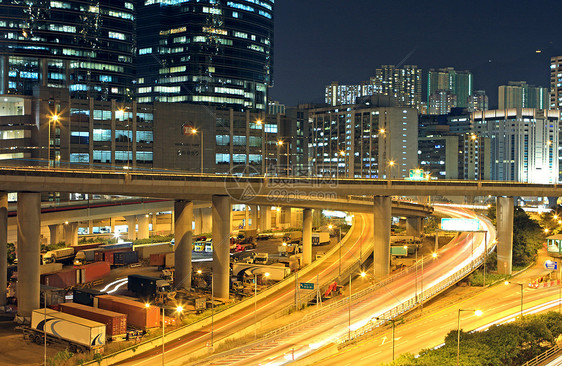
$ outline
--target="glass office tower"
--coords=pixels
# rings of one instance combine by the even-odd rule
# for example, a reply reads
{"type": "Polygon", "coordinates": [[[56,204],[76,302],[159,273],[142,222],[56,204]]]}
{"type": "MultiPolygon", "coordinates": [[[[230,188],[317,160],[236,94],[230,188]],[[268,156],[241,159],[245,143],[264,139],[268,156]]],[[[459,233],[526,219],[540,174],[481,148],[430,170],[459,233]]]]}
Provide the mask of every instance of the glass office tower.
{"type": "Polygon", "coordinates": [[[70,97],[83,99],[91,97],[97,100],[123,100],[132,99],[134,74],[135,30],[135,6],[133,1],[113,0],[84,1],[80,0],[61,0],[51,1],[41,0],[30,2],[15,0],[3,0],[0,4],[0,94],[31,94],[34,86],[39,85],[47,87],[69,87],[70,97]]]}
{"type": "Polygon", "coordinates": [[[272,84],[273,42],[273,0],[145,0],[139,3],[138,16],[137,101],[141,103],[162,102],[191,102],[235,109],[265,111],[267,107],[267,89],[272,84]]]}

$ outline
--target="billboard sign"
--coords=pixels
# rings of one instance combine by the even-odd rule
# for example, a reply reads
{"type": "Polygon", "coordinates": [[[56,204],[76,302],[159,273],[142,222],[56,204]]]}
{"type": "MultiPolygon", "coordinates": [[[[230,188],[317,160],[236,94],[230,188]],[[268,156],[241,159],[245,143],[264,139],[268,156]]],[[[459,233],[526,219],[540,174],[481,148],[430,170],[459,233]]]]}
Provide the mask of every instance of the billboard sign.
{"type": "Polygon", "coordinates": [[[480,231],[480,224],[478,219],[454,218],[441,218],[441,230],[448,231],[466,232],[467,231],[480,231]]]}

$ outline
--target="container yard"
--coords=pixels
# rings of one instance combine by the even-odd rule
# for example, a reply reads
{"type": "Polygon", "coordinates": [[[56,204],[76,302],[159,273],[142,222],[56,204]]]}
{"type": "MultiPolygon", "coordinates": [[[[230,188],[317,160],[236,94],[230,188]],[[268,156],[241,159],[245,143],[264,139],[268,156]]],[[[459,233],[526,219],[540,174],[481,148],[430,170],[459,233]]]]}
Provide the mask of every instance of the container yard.
{"type": "Polygon", "coordinates": [[[128,324],[133,327],[143,330],[147,330],[151,328],[159,327],[161,325],[160,312],[159,308],[151,305],[147,307],[141,302],[110,295],[103,295],[101,296],[97,296],[94,300],[94,307],[119,313],[126,314],[128,324]]]}

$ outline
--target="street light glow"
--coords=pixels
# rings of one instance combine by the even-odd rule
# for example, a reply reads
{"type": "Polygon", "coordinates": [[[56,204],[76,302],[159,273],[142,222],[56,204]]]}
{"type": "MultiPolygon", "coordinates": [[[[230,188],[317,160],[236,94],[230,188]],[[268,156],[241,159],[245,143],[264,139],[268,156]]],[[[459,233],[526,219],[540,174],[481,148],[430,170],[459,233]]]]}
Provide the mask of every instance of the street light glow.
{"type": "Polygon", "coordinates": [[[281,140],[278,140],[277,143],[280,147],[281,146],[285,143],[281,140]]]}
{"type": "Polygon", "coordinates": [[[145,303],[145,308],[149,308],[150,306],[150,304],[149,303],[145,303]]]}
{"type": "Polygon", "coordinates": [[[59,120],[59,115],[55,114],[54,114],[51,116],[51,120],[55,122],[58,122],[59,120]]]}
{"type": "Polygon", "coordinates": [[[197,134],[198,130],[194,128],[191,129],[191,134],[197,134]]]}
{"type": "Polygon", "coordinates": [[[183,306],[179,305],[176,307],[176,312],[181,313],[183,310],[183,306]]]}
{"type": "Polygon", "coordinates": [[[476,310],[474,314],[477,316],[479,316],[483,315],[483,312],[480,310],[476,310]]]}
{"type": "Polygon", "coordinates": [[[365,276],[366,278],[366,272],[364,271],[363,270],[360,274],[360,276],[364,278],[365,276]]]}

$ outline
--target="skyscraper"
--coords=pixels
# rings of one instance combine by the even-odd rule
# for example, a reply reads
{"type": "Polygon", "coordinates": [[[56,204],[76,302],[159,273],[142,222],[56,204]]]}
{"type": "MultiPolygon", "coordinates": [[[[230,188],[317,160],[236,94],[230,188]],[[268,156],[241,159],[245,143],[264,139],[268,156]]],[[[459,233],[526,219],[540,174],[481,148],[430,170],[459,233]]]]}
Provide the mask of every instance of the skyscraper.
{"type": "Polygon", "coordinates": [[[69,87],[71,98],[84,98],[91,97],[98,100],[125,100],[131,97],[134,76],[135,14],[135,6],[133,1],[115,0],[101,0],[92,2],[83,0],[25,2],[14,0],[7,0],[0,3],[0,94],[31,94],[34,86],[69,87]]]}
{"type": "Polygon", "coordinates": [[[437,90],[447,90],[456,95],[457,99],[457,107],[467,108],[468,104],[468,97],[472,95],[473,91],[473,77],[471,71],[457,71],[451,67],[436,70],[431,68],[428,73],[428,82],[427,86],[428,98],[428,106],[430,96],[434,94],[437,90]]]}
{"type": "Polygon", "coordinates": [[[267,92],[272,83],[273,45],[273,0],[239,0],[235,2],[219,0],[202,2],[186,0],[146,0],[138,8],[138,25],[137,100],[142,103],[159,102],[192,102],[232,108],[236,110],[251,109],[265,111],[267,107],[267,92]]]}
{"type": "Polygon", "coordinates": [[[551,63],[550,67],[551,71],[550,86],[550,109],[562,109],[562,56],[551,57],[551,63]]]}
{"type": "Polygon", "coordinates": [[[549,108],[548,88],[537,87],[532,85],[528,85],[525,81],[513,82],[515,81],[509,81],[507,86],[505,85],[498,86],[498,109],[513,108],[524,108],[547,109],[549,108]]]}

